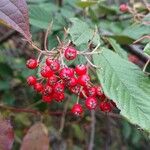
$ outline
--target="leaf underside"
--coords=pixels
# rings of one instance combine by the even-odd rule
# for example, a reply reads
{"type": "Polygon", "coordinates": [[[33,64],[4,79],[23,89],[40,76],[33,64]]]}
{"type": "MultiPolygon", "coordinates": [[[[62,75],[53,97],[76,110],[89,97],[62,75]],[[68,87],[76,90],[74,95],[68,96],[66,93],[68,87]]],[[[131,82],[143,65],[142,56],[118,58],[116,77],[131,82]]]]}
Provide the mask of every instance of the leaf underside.
{"type": "Polygon", "coordinates": [[[29,23],[28,12],[27,5],[25,0],[1,0],[0,3],[0,20],[4,21],[6,24],[15,30],[19,32],[29,41],[31,41],[31,35],[29,29],[29,23]]]}

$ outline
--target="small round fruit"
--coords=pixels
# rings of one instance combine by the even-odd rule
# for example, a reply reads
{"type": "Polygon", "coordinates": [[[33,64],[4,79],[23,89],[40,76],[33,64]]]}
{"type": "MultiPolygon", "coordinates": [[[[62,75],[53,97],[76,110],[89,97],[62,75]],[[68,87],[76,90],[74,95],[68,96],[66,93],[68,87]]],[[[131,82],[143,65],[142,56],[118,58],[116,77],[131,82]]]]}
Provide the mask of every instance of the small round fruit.
{"type": "Polygon", "coordinates": [[[48,103],[50,103],[52,100],[52,96],[48,96],[44,95],[42,97],[42,101],[48,103]]]}
{"type": "Polygon", "coordinates": [[[34,86],[35,91],[39,92],[40,94],[42,92],[44,88],[42,84],[40,83],[36,83],[34,86]]]}
{"type": "Polygon", "coordinates": [[[53,61],[51,58],[47,58],[46,61],[46,65],[50,66],[53,61]]]}
{"type": "Polygon", "coordinates": [[[42,76],[46,78],[51,78],[49,77],[53,76],[54,73],[49,66],[46,65],[42,67],[41,72],[40,72],[42,76]]]}
{"type": "Polygon", "coordinates": [[[73,94],[77,94],[78,95],[80,91],[81,87],[81,86],[77,84],[77,85],[69,88],[70,90],[73,94]]]}
{"type": "Polygon", "coordinates": [[[89,75],[85,74],[78,77],[78,84],[80,84],[82,86],[86,86],[90,80],[90,79],[89,75]]]}
{"type": "Polygon", "coordinates": [[[128,5],[126,4],[121,4],[119,7],[120,11],[123,12],[127,12],[128,10],[128,5]]]}
{"type": "Polygon", "coordinates": [[[78,75],[82,75],[86,74],[87,71],[87,67],[85,65],[81,64],[79,65],[77,65],[75,69],[75,70],[78,75]]]}
{"type": "Polygon", "coordinates": [[[74,77],[72,77],[67,83],[69,87],[71,87],[76,86],[78,82],[76,78],[74,77]]]}
{"type": "Polygon", "coordinates": [[[36,84],[37,80],[35,76],[29,76],[28,78],[27,76],[27,81],[28,85],[32,86],[36,84]]]}
{"type": "Polygon", "coordinates": [[[38,65],[38,61],[35,59],[30,59],[28,60],[27,60],[26,64],[27,68],[31,69],[35,69],[38,65]]]}
{"type": "Polygon", "coordinates": [[[110,112],[112,110],[111,105],[109,102],[105,101],[101,101],[99,106],[101,110],[101,111],[106,112],[110,112]]]}
{"type": "Polygon", "coordinates": [[[76,58],[77,56],[77,50],[73,47],[70,46],[66,48],[64,54],[66,59],[68,60],[72,60],[76,58]]]}
{"type": "Polygon", "coordinates": [[[62,102],[65,98],[65,94],[63,93],[54,93],[53,98],[58,102],[62,102]]]}
{"type": "Polygon", "coordinates": [[[43,95],[48,96],[50,96],[51,95],[53,91],[53,87],[49,85],[46,85],[43,90],[43,95]]]}
{"type": "Polygon", "coordinates": [[[54,92],[60,94],[58,93],[63,93],[64,91],[64,84],[62,83],[56,83],[53,88],[54,92]]]}
{"type": "Polygon", "coordinates": [[[53,85],[58,81],[58,78],[54,75],[52,75],[52,76],[48,78],[47,83],[47,84],[52,86],[53,85]]]}
{"type": "Polygon", "coordinates": [[[79,116],[83,113],[83,109],[81,105],[79,104],[74,104],[71,110],[71,111],[74,115],[79,116]]]}
{"type": "Polygon", "coordinates": [[[91,88],[87,88],[87,95],[90,97],[95,97],[97,93],[96,92],[96,87],[89,87],[91,88]]]}
{"type": "Polygon", "coordinates": [[[73,77],[74,73],[72,69],[70,68],[63,68],[60,72],[59,74],[61,79],[66,80],[70,80],[71,77],[73,77]]]}
{"type": "Polygon", "coordinates": [[[60,67],[60,63],[56,60],[53,60],[49,66],[50,66],[51,70],[55,72],[59,71],[60,67]]]}
{"type": "Polygon", "coordinates": [[[88,97],[85,102],[86,107],[90,110],[95,109],[98,103],[96,98],[92,97],[88,97]]]}

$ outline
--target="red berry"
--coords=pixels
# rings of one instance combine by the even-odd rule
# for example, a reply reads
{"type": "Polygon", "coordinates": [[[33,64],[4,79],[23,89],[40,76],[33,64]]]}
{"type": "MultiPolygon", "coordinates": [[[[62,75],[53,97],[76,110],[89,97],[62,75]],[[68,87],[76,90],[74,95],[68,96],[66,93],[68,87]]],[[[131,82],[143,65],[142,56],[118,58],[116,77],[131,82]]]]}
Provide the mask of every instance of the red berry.
{"type": "Polygon", "coordinates": [[[68,60],[72,60],[76,58],[77,56],[77,50],[74,48],[69,46],[69,47],[66,48],[64,54],[66,59],[68,60]]]}
{"type": "Polygon", "coordinates": [[[58,102],[62,102],[63,101],[65,97],[64,93],[61,93],[57,94],[59,93],[54,93],[53,98],[58,102]]]}
{"type": "Polygon", "coordinates": [[[28,76],[30,77],[27,77],[27,81],[28,85],[35,85],[37,80],[36,81],[36,77],[32,76],[28,76]]]}
{"type": "Polygon", "coordinates": [[[52,59],[48,58],[46,60],[46,65],[50,66],[53,61],[52,59]]]}
{"type": "Polygon", "coordinates": [[[50,96],[51,95],[53,91],[53,87],[48,85],[47,84],[44,88],[43,93],[43,95],[48,96],[50,96]]]}
{"type": "Polygon", "coordinates": [[[49,65],[52,71],[57,72],[60,68],[60,64],[57,60],[53,60],[50,65],[49,65]]]}
{"type": "Polygon", "coordinates": [[[77,79],[74,77],[73,77],[67,82],[68,86],[72,87],[77,85],[77,79]]]}
{"type": "Polygon", "coordinates": [[[79,85],[75,85],[77,86],[70,87],[70,91],[75,94],[79,94],[81,86],[79,85]]]}
{"type": "Polygon", "coordinates": [[[28,60],[27,60],[26,64],[27,68],[31,69],[35,69],[38,65],[38,63],[36,59],[30,59],[28,60]]]}
{"type": "Polygon", "coordinates": [[[111,106],[109,102],[103,101],[102,102],[101,101],[99,106],[101,110],[101,111],[106,112],[110,112],[111,110],[111,106]]]}
{"type": "Polygon", "coordinates": [[[79,104],[74,104],[71,110],[71,111],[73,114],[78,116],[82,114],[83,113],[83,109],[81,105],[79,104]]]}
{"type": "Polygon", "coordinates": [[[77,65],[75,69],[75,70],[78,75],[82,75],[86,74],[87,70],[86,66],[82,64],[78,65],[77,65]]]}
{"type": "Polygon", "coordinates": [[[64,84],[62,83],[56,83],[53,88],[55,93],[63,93],[64,91],[64,84]]]}
{"type": "Polygon", "coordinates": [[[90,80],[90,79],[89,75],[85,74],[80,76],[79,75],[78,82],[79,84],[83,86],[86,86],[90,80]]]}
{"type": "Polygon", "coordinates": [[[52,76],[48,78],[47,84],[52,86],[53,85],[58,81],[58,78],[54,75],[52,75],[52,76]]]}
{"type": "Polygon", "coordinates": [[[97,93],[96,92],[96,87],[90,87],[92,88],[87,88],[87,95],[90,97],[95,97],[97,93]]]}
{"type": "Polygon", "coordinates": [[[69,68],[63,68],[60,72],[59,74],[61,79],[66,80],[70,80],[70,79],[74,74],[73,70],[69,68]]]}
{"type": "Polygon", "coordinates": [[[126,4],[121,4],[119,8],[121,12],[127,12],[128,10],[128,5],[126,4]]]}
{"type": "Polygon", "coordinates": [[[37,83],[34,85],[34,89],[38,92],[42,92],[43,90],[44,89],[42,84],[41,83],[37,83]]]}
{"type": "Polygon", "coordinates": [[[42,101],[48,103],[50,103],[52,100],[52,96],[48,96],[44,95],[42,97],[42,101]]]}
{"type": "Polygon", "coordinates": [[[41,75],[46,78],[51,78],[49,77],[53,76],[54,73],[53,72],[49,66],[45,65],[46,66],[43,66],[41,71],[41,75]]]}
{"type": "Polygon", "coordinates": [[[101,96],[100,97],[104,95],[103,90],[102,92],[102,87],[101,86],[97,86],[96,88],[96,92],[97,96],[101,96]]]}
{"type": "Polygon", "coordinates": [[[86,107],[90,110],[95,109],[97,105],[97,99],[93,97],[88,97],[85,102],[86,107]]]}

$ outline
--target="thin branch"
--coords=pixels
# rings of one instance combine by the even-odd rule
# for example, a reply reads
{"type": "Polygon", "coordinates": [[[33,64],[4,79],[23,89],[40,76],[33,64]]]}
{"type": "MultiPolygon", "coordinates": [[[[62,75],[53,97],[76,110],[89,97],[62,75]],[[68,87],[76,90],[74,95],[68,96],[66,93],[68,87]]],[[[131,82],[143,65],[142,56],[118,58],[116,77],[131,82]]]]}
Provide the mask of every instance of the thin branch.
{"type": "Polygon", "coordinates": [[[53,20],[48,26],[45,36],[44,43],[44,48],[47,52],[48,51],[47,42],[48,44],[47,40],[48,42],[48,36],[51,30],[53,24],[53,20]]]}
{"type": "Polygon", "coordinates": [[[95,114],[95,110],[92,110],[91,113],[91,127],[90,140],[88,148],[88,150],[93,150],[94,149],[94,145],[95,131],[95,127],[96,121],[95,114]]]}
{"type": "Polygon", "coordinates": [[[59,131],[60,135],[63,131],[65,123],[65,119],[67,112],[68,106],[70,101],[69,98],[68,98],[64,107],[64,110],[62,115],[60,127],[59,131]]]}

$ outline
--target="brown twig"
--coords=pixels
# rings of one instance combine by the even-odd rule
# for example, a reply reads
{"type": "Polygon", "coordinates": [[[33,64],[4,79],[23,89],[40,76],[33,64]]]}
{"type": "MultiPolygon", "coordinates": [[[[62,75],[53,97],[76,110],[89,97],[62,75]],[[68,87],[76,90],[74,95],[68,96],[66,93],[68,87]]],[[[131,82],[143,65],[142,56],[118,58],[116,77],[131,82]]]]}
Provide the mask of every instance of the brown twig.
{"type": "Polygon", "coordinates": [[[94,149],[94,145],[95,131],[95,127],[96,121],[95,114],[95,110],[92,110],[91,113],[91,128],[90,132],[91,130],[90,136],[90,140],[88,148],[88,150],[93,150],[94,149]]]}

